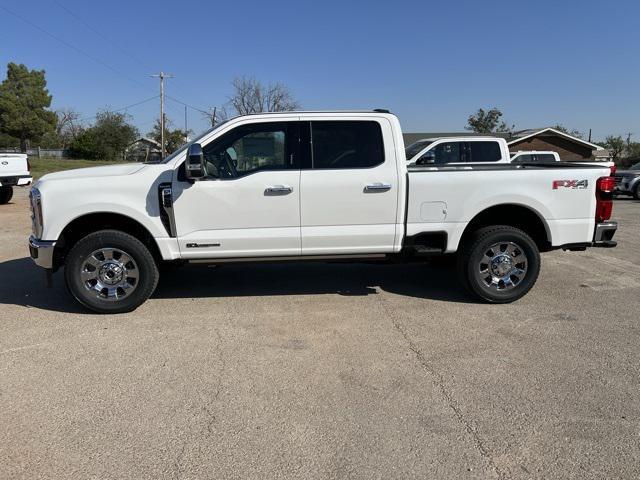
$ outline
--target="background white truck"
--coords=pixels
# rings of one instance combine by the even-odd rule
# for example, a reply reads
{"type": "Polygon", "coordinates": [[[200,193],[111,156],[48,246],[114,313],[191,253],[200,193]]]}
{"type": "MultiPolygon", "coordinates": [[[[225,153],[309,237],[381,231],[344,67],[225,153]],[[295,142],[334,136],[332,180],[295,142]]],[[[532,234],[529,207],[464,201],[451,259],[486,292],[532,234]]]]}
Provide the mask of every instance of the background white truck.
{"type": "Polygon", "coordinates": [[[492,164],[509,163],[511,159],[510,154],[506,140],[501,138],[486,136],[467,136],[463,137],[444,137],[420,139],[405,148],[405,154],[408,165],[461,165],[475,163],[487,163],[492,164]]]}
{"type": "Polygon", "coordinates": [[[29,186],[32,182],[32,178],[30,172],[30,168],[26,154],[0,153],[0,204],[5,204],[9,202],[13,195],[13,186],[29,186]]]}
{"type": "Polygon", "coordinates": [[[551,151],[519,151],[511,154],[511,162],[516,163],[548,162],[557,162],[561,161],[558,153],[551,151]]]}
{"type": "Polygon", "coordinates": [[[503,303],[518,299],[534,285],[540,268],[539,252],[557,249],[579,250],[591,246],[612,247],[617,224],[611,220],[613,180],[608,166],[567,164],[515,165],[508,162],[484,164],[408,166],[399,119],[385,111],[360,112],[290,112],[241,116],[215,127],[158,164],[127,164],[56,173],[44,176],[32,189],[33,233],[29,241],[32,259],[49,272],[64,266],[68,290],[81,303],[96,312],[124,312],[136,308],[153,293],[159,278],[159,265],[163,262],[219,263],[248,261],[337,260],[377,260],[410,261],[430,256],[457,252],[460,277],[468,290],[484,301],[503,303]]]}

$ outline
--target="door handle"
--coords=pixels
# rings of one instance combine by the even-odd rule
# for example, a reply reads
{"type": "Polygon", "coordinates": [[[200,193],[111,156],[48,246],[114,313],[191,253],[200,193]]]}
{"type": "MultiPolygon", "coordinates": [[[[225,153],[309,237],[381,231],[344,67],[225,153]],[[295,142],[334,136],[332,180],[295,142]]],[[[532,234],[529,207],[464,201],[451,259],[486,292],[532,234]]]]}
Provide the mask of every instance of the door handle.
{"type": "Polygon", "coordinates": [[[266,188],[264,193],[269,196],[270,194],[271,196],[278,195],[286,195],[290,193],[292,193],[293,189],[292,187],[284,185],[273,185],[275,186],[270,186],[266,188]]]}
{"type": "Polygon", "coordinates": [[[369,184],[365,186],[364,191],[365,193],[372,192],[382,192],[390,190],[392,188],[392,184],[374,183],[373,184],[369,184]]]}

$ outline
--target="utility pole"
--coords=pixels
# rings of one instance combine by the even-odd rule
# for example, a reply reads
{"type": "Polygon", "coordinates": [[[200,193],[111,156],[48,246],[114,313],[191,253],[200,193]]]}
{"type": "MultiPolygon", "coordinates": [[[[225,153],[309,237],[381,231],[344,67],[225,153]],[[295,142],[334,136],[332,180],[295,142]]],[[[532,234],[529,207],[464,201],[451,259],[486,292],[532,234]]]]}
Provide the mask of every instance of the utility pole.
{"type": "Polygon", "coordinates": [[[165,126],[164,103],[164,78],[174,78],[174,75],[166,74],[162,71],[158,74],[152,75],[150,77],[159,78],[160,82],[160,118],[161,140],[161,158],[164,159],[165,155],[165,126]]]}
{"type": "Polygon", "coordinates": [[[187,106],[184,106],[184,123],[185,127],[184,127],[185,143],[188,142],[188,133],[187,114],[187,106]]]}
{"type": "Polygon", "coordinates": [[[217,107],[215,107],[214,106],[212,115],[210,116],[211,122],[211,127],[215,127],[216,121],[216,111],[217,107]]]}

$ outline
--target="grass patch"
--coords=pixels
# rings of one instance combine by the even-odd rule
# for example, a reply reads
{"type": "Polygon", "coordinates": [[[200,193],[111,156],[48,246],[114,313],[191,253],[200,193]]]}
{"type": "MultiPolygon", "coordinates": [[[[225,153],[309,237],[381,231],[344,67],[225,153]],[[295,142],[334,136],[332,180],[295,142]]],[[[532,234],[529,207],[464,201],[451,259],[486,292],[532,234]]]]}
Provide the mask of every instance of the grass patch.
{"type": "Polygon", "coordinates": [[[74,159],[41,158],[29,158],[29,162],[31,166],[31,173],[35,181],[46,174],[66,170],[107,165],[113,165],[127,162],[74,159]]]}

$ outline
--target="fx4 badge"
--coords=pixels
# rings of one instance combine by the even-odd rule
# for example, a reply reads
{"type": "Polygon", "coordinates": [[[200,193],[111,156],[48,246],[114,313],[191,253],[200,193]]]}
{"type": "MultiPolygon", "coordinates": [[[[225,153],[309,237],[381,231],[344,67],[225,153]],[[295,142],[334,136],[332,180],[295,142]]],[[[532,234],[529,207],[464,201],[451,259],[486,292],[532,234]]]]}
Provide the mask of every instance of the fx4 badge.
{"type": "Polygon", "coordinates": [[[559,188],[583,189],[585,189],[588,187],[588,179],[582,180],[554,180],[552,183],[553,189],[555,190],[559,188]]]}

